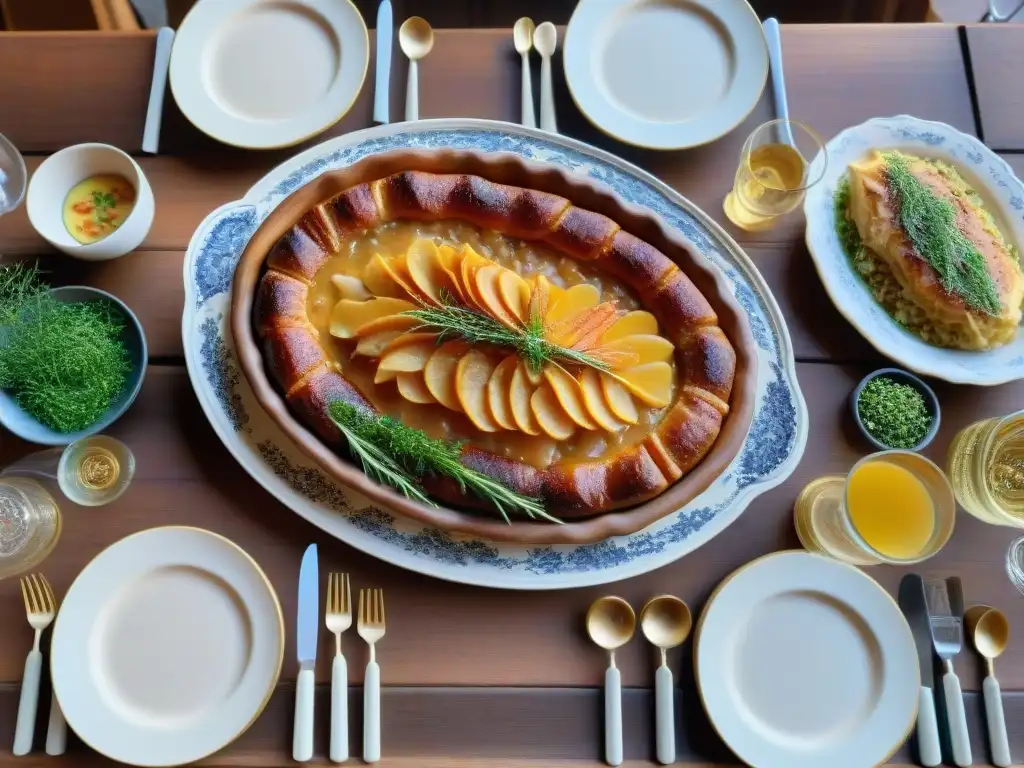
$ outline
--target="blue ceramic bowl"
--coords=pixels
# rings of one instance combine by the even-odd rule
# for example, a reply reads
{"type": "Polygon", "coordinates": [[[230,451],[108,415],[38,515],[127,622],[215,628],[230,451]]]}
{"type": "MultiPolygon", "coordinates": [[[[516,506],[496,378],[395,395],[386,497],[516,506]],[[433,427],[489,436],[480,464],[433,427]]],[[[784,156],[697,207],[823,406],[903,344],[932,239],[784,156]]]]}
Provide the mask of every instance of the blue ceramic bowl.
{"type": "Polygon", "coordinates": [[[130,406],[140,391],[146,371],[148,356],[147,346],[142,326],[133,312],[122,302],[111,294],[98,289],[82,286],[70,286],[51,289],[50,294],[66,304],[107,299],[121,316],[124,325],[120,338],[126,349],[131,367],[123,393],[97,422],[85,429],[75,433],[60,433],[42,424],[22,409],[10,394],[0,390],[0,423],[14,434],[29,442],[56,446],[67,445],[77,440],[103,431],[116,421],[130,406]]]}
{"type": "Polygon", "coordinates": [[[922,394],[928,412],[932,419],[930,429],[919,443],[907,450],[918,452],[922,450],[933,440],[939,429],[941,412],[938,399],[931,387],[920,378],[900,369],[887,368],[877,370],[862,379],[850,396],[850,408],[854,419],[860,431],[867,441],[879,450],[891,450],[894,446],[888,446],[877,439],[868,431],[859,414],[858,402],[861,392],[870,381],[878,377],[885,377],[895,382],[912,386],[922,394]]]}

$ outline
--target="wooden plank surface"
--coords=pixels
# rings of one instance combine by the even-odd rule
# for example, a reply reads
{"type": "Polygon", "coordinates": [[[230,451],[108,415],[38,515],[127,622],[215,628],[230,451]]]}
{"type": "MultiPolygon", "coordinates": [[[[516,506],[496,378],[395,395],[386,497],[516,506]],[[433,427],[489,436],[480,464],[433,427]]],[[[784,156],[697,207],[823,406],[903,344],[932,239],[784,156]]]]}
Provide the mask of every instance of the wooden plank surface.
{"type": "Polygon", "coordinates": [[[1024,122],[1020,118],[1024,111],[1024,82],[1017,76],[1024,68],[1024,24],[1007,23],[1003,24],[973,24],[965,28],[972,67],[983,136],[987,145],[998,150],[1024,150],[1024,122]]]}

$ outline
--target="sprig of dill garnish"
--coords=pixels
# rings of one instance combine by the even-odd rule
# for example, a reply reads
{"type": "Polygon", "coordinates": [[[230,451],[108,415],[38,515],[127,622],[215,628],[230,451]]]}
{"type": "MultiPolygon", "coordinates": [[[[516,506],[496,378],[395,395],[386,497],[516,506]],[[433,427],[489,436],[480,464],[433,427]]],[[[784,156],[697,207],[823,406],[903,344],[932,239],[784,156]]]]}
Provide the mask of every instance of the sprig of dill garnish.
{"type": "Polygon", "coordinates": [[[407,497],[436,507],[423,489],[419,480],[427,475],[446,477],[456,481],[462,490],[471,492],[494,507],[506,522],[510,522],[510,515],[521,515],[560,524],[559,519],[547,513],[540,500],[516,492],[491,477],[466,466],[461,461],[462,442],[431,438],[425,433],[388,416],[373,415],[342,401],[333,401],[328,408],[329,415],[345,437],[353,456],[358,459],[367,475],[379,483],[393,487],[407,497]]]}
{"type": "Polygon", "coordinates": [[[124,389],[130,369],[127,353],[119,337],[124,323],[106,300],[64,304],[47,293],[35,267],[13,264],[0,267],[0,387],[10,392],[21,407],[40,422],[61,433],[75,432],[90,426],[100,418],[124,389]]]}
{"type": "Polygon", "coordinates": [[[553,362],[586,366],[605,372],[610,369],[610,364],[581,351],[553,344],[545,338],[544,320],[534,312],[523,326],[513,329],[489,316],[454,303],[449,296],[442,295],[440,306],[425,306],[402,313],[418,320],[421,324],[417,330],[425,329],[438,333],[438,342],[453,338],[461,339],[474,344],[490,344],[514,349],[533,373],[540,373],[546,363],[553,362]]]}
{"type": "Polygon", "coordinates": [[[911,172],[906,160],[897,151],[883,154],[888,185],[893,198],[900,226],[916,251],[937,273],[942,287],[949,293],[960,297],[970,307],[990,315],[998,315],[1001,307],[997,289],[983,257],[976,247],[957,227],[955,206],[949,201],[938,196],[911,172]]]}

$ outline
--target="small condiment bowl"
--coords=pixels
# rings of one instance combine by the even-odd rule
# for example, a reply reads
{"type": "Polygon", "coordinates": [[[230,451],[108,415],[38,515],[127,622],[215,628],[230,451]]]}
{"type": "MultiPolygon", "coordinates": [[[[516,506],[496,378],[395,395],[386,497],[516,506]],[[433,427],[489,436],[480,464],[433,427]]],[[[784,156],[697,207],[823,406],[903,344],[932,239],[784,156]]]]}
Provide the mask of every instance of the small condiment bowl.
{"type": "Polygon", "coordinates": [[[132,404],[141,389],[146,371],[148,358],[147,344],[142,326],[135,314],[118,298],[102,290],[84,286],[69,286],[51,289],[50,293],[61,302],[70,303],[103,300],[108,300],[120,315],[124,326],[119,337],[127,350],[130,367],[124,390],[120,396],[95,423],[80,431],[69,433],[58,432],[40,422],[20,407],[14,397],[8,392],[0,390],[0,424],[25,441],[45,445],[62,446],[103,431],[116,421],[132,404]]]}
{"type": "Polygon", "coordinates": [[[84,260],[99,261],[117,258],[131,252],[141,244],[149,232],[154,219],[155,207],[153,192],[141,168],[128,154],[113,146],[97,143],[87,143],[68,147],[50,156],[42,162],[30,179],[26,200],[27,213],[34,229],[54,247],[70,256],[84,260]],[[124,177],[135,188],[136,196],[134,207],[119,227],[101,240],[87,244],[79,243],[68,231],[63,220],[63,204],[74,185],[97,174],[116,174],[124,177]]]}
{"type": "Polygon", "coordinates": [[[859,412],[858,403],[862,391],[869,382],[878,377],[885,377],[897,383],[910,385],[923,396],[928,414],[932,418],[929,430],[918,444],[906,450],[917,452],[923,450],[934,438],[939,430],[941,411],[938,399],[931,387],[920,378],[906,371],[894,368],[884,368],[875,371],[863,378],[850,395],[850,409],[860,432],[871,445],[880,450],[889,450],[895,448],[880,441],[871,434],[862,420],[859,412]]]}

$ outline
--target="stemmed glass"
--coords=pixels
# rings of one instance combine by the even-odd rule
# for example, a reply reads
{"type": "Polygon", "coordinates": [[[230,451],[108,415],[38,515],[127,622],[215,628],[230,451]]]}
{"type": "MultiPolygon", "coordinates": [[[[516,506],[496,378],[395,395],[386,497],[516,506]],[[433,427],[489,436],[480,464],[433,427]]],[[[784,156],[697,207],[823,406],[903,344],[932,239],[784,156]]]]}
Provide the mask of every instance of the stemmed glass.
{"type": "Polygon", "coordinates": [[[0,134],[0,215],[13,211],[19,206],[24,197],[27,185],[27,171],[23,158],[16,148],[4,135],[0,134]]]}

